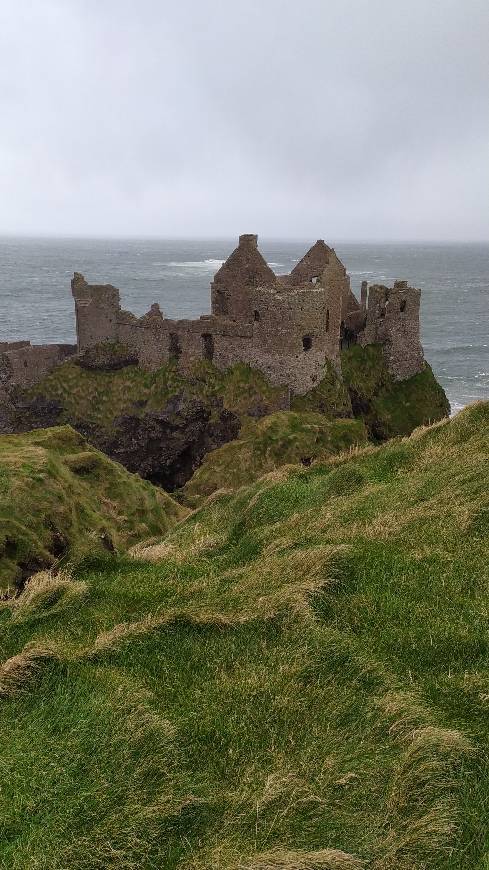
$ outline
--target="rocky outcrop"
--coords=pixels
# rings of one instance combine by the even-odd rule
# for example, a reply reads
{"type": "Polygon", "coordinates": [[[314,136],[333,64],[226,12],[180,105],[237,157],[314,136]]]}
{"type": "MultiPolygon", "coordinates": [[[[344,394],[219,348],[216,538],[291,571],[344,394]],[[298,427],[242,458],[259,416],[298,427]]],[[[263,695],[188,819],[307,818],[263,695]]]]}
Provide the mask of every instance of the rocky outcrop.
{"type": "Polygon", "coordinates": [[[160,411],[147,411],[141,414],[126,414],[116,418],[108,431],[80,419],[68,418],[60,402],[42,397],[13,401],[9,398],[0,403],[0,434],[12,434],[47,428],[66,421],[99,449],[131,471],[171,492],[183,486],[190,478],[208,452],[237,437],[240,429],[240,421],[237,415],[224,407],[222,400],[214,397],[206,402],[176,394],[160,411]]]}
{"type": "Polygon", "coordinates": [[[148,412],[141,416],[133,415],[124,415],[114,421],[113,431],[109,438],[99,445],[111,458],[119,462],[131,471],[171,492],[183,486],[190,478],[208,452],[237,437],[240,427],[240,422],[237,416],[223,407],[222,401],[216,399],[206,404],[198,400],[189,400],[181,396],[174,396],[161,412],[148,412]]]}

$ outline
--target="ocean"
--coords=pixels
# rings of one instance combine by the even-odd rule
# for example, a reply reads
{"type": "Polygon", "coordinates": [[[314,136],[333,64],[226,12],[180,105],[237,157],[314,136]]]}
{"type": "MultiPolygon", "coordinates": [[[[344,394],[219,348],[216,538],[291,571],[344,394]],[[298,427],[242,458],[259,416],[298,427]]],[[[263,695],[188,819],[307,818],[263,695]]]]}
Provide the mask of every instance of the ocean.
{"type": "MultiPolygon", "coordinates": [[[[29,339],[34,343],[75,341],[74,311],[69,282],[74,271],[80,271],[91,283],[111,283],[120,288],[122,305],[137,315],[144,313],[153,302],[158,302],[167,317],[195,317],[210,311],[209,285],[214,273],[236,244],[235,240],[41,239],[2,238],[0,242],[0,341],[29,339]]],[[[358,295],[361,281],[388,283],[400,277],[422,290],[421,331],[425,355],[447,393],[453,412],[479,399],[489,399],[489,243],[458,244],[332,243],[351,276],[352,288],[358,295]]],[[[312,243],[259,239],[260,250],[276,273],[287,273],[312,243]]]]}

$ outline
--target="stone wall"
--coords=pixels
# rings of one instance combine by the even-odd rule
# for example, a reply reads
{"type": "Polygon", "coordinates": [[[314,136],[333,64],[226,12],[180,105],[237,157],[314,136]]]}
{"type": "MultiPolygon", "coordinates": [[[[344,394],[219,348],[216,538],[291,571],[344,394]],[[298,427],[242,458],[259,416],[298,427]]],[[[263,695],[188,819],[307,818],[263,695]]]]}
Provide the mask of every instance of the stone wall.
{"type": "Polygon", "coordinates": [[[402,380],[410,377],[420,371],[424,364],[424,357],[419,335],[420,290],[408,286],[406,281],[396,281],[392,289],[382,285],[372,285],[369,289],[365,330],[359,337],[360,343],[365,345],[375,343],[382,344],[389,370],[396,380],[402,380]]]}
{"type": "Polygon", "coordinates": [[[76,346],[67,344],[32,345],[28,342],[17,342],[9,344],[5,343],[0,344],[0,380],[5,388],[9,386],[29,387],[36,383],[58,365],[76,352],[76,346]]]}

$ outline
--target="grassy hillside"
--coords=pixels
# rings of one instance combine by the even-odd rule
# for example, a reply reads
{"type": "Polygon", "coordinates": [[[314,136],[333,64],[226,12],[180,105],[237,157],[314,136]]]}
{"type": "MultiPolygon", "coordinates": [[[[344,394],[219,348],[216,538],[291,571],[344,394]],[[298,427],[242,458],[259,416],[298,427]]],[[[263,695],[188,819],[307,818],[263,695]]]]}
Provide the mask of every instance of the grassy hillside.
{"type": "Polygon", "coordinates": [[[242,428],[239,438],[209,453],[182,491],[187,503],[197,504],[201,498],[209,495],[219,489],[234,489],[252,482],[268,472],[287,464],[302,464],[307,467],[315,460],[341,452],[366,442],[367,435],[363,421],[354,419],[331,420],[321,414],[308,412],[299,413],[282,411],[267,416],[256,422],[251,420],[242,428]]]}
{"type": "Polygon", "coordinates": [[[487,758],[489,685],[487,617],[489,569],[489,404],[482,404],[409,438],[309,467],[285,467],[234,493],[216,497],[161,539],[135,548],[132,557],[87,558],[68,575],[41,575],[1,611],[0,720],[0,866],[12,870],[82,870],[174,868],[181,870],[403,870],[488,868],[489,771],[487,758]]]}
{"type": "Polygon", "coordinates": [[[170,497],[127,472],[88,445],[80,435],[68,427],[60,427],[16,436],[0,436],[0,591],[22,581],[34,571],[51,565],[62,556],[72,557],[81,553],[123,548],[148,535],[165,532],[185,513],[170,497]]]}

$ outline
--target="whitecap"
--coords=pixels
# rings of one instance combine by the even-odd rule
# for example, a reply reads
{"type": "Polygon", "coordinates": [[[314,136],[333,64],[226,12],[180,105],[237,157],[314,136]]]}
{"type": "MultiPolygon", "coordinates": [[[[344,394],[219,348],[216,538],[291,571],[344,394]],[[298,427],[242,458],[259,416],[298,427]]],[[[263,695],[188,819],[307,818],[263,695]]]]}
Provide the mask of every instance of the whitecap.
{"type": "Polygon", "coordinates": [[[198,269],[196,270],[211,271],[220,268],[224,261],[219,259],[207,259],[202,261],[182,261],[184,262],[172,261],[164,264],[160,264],[171,268],[198,269]]]}

